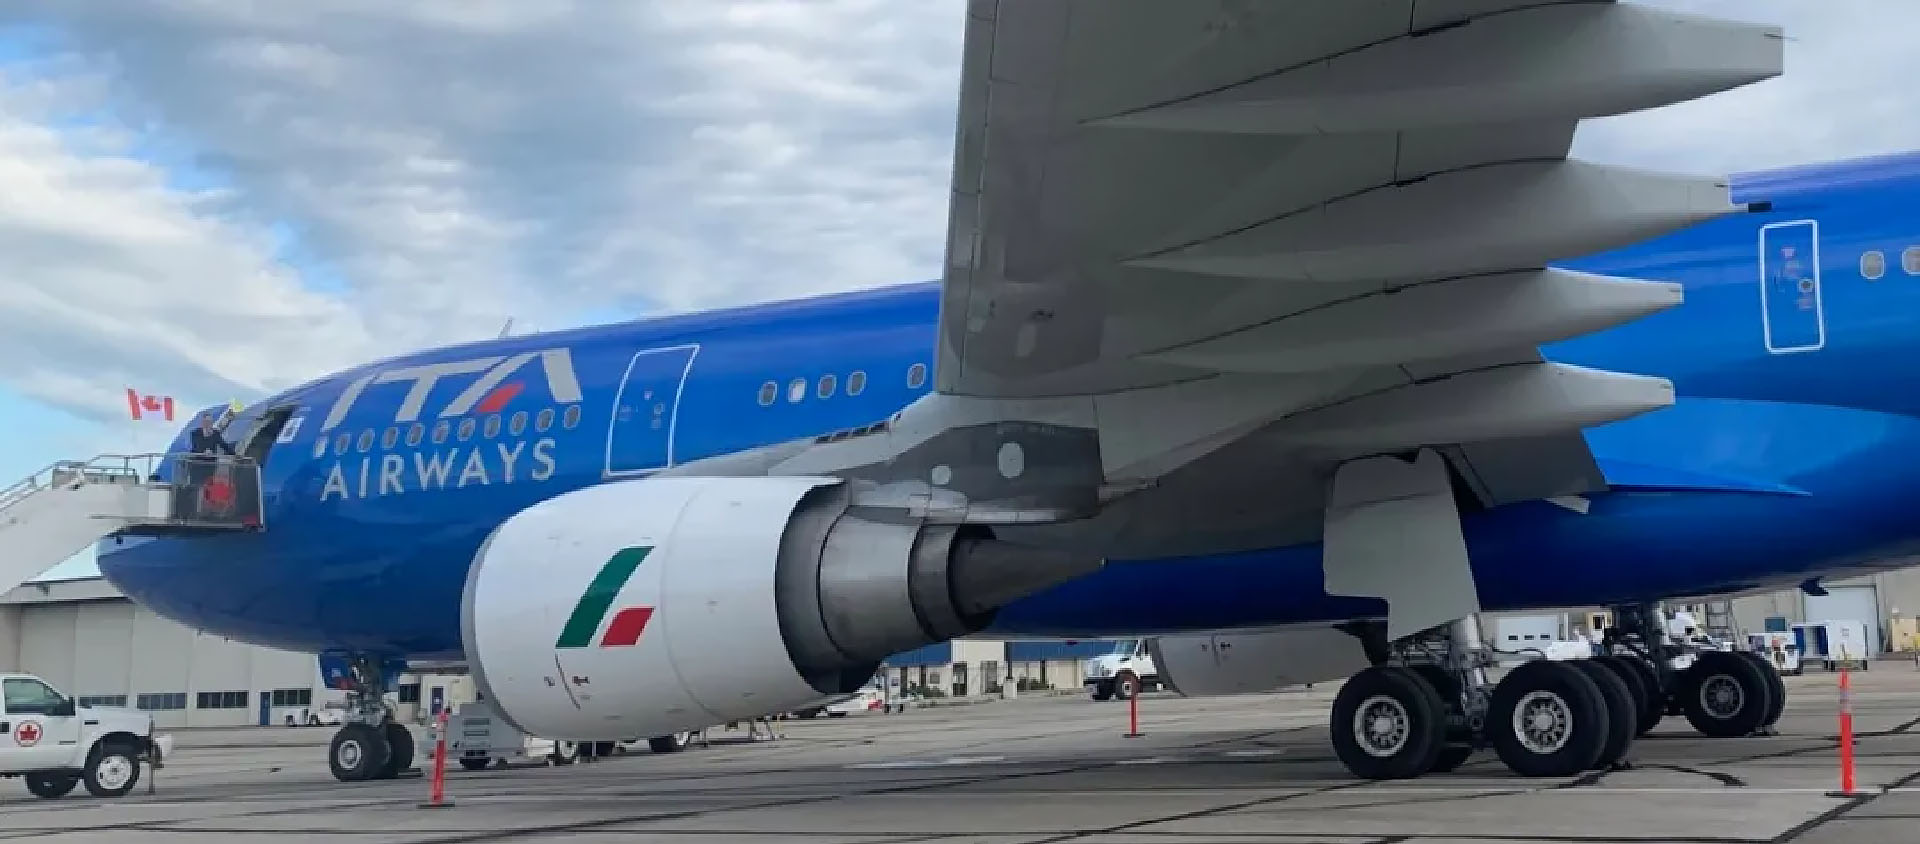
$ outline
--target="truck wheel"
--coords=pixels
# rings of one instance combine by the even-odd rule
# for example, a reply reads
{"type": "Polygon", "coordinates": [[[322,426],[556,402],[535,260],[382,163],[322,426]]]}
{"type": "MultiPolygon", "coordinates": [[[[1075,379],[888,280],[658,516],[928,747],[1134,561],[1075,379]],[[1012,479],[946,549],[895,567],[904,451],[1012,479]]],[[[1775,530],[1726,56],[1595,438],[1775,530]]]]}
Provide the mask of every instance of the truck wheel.
{"type": "Polygon", "coordinates": [[[1138,695],[1141,687],[1138,677],[1129,671],[1118,674],[1113,683],[1114,697],[1119,700],[1128,700],[1138,695]]]}
{"type": "Polygon", "coordinates": [[[580,753],[580,746],[574,742],[556,740],[548,756],[550,763],[556,766],[571,765],[578,760],[580,753]]]}
{"type": "Polygon", "coordinates": [[[29,791],[36,796],[50,799],[62,797],[69,793],[79,784],[80,777],[72,775],[31,774],[24,776],[29,791]]]}
{"type": "Polygon", "coordinates": [[[648,742],[650,749],[656,753],[667,753],[678,752],[685,749],[690,743],[692,734],[688,732],[677,732],[672,735],[650,738],[648,742]]]}
{"type": "Polygon", "coordinates": [[[141,776],[137,751],[131,746],[119,743],[102,744],[90,756],[84,774],[84,783],[89,793],[96,797],[121,797],[130,792],[141,776]]]}
{"type": "Polygon", "coordinates": [[[1113,694],[1113,683],[1110,681],[1094,683],[1090,689],[1090,697],[1096,701],[1104,701],[1110,699],[1113,694]]]}
{"type": "Polygon", "coordinates": [[[478,771],[485,770],[492,762],[491,758],[479,757],[464,757],[458,760],[461,766],[465,769],[471,771],[478,771]]]}
{"type": "Polygon", "coordinates": [[[329,767],[336,779],[343,782],[353,782],[373,779],[385,768],[390,752],[385,731],[367,724],[354,723],[345,725],[338,730],[330,743],[329,756],[329,767]]]}

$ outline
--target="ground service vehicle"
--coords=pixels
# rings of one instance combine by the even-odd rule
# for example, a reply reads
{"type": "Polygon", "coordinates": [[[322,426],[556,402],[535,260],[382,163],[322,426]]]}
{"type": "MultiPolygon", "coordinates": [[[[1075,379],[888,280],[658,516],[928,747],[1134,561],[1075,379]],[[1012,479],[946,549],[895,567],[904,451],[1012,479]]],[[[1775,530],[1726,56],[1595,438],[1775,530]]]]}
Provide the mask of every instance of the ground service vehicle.
{"type": "Polygon", "coordinates": [[[1143,691],[1157,687],[1161,681],[1146,640],[1139,638],[1120,641],[1110,652],[1088,659],[1085,664],[1083,682],[1093,700],[1102,701],[1110,699],[1128,700],[1143,691]]]}
{"type": "Polygon", "coordinates": [[[0,776],[23,778],[32,794],[50,799],[65,796],[81,783],[96,797],[123,797],[140,781],[142,765],[158,765],[171,749],[170,736],[156,736],[150,714],[126,708],[81,706],[35,675],[0,674],[0,776]]]}

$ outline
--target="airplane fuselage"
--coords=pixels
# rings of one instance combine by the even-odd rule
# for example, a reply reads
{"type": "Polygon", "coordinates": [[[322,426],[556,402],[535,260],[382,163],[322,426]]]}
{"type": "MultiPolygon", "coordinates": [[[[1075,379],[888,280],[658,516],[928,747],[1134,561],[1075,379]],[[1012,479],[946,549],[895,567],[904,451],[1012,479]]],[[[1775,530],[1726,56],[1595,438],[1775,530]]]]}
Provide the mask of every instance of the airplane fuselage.
{"type": "MultiPolygon", "coordinates": [[[[285,419],[262,456],[263,533],[108,541],[101,570],[129,595],[175,620],[237,639],[301,651],[346,650],[422,659],[460,656],[459,598],[470,560],[488,533],[510,514],[561,492],[751,448],[863,426],[885,419],[931,388],[939,285],[922,284],[468,344],[381,361],[291,390],[247,408],[230,430],[237,439],[264,420],[285,419]]],[[[1587,432],[1612,491],[1587,497],[1584,514],[1562,503],[1534,502],[1467,514],[1465,526],[1484,606],[1495,611],[1621,602],[1756,588],[1882,565],[1918,550],[1920,522],[1909,515],[1920,474],[1920,278],[1920,220],[1906,200],[1920,185],[1920,154],[1759,174],[1736,180],[1735,201],[1771,204],[1651,242],[1567,264],[1568,268],[1684,284],[1683,306],[1603,333],[1543,348],[1552,361],[1671,378],[1679,398],[1673,407],[1587,432]]],[[[1314,622],[1382,614],[1381,602],[1325,594],[1316,544],[1171,558],[1115,559],[1102,571],[1017,602],[1001,611],[990,633],[1086,637],[1314,622]]]]}

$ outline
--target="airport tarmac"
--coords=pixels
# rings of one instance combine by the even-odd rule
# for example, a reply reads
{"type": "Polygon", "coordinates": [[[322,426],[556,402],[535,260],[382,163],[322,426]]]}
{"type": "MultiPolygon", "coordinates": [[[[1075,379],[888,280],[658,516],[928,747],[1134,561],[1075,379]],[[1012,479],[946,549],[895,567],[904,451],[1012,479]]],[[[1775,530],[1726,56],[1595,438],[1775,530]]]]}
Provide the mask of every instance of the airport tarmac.
{"type": "Polygon", "coordinates": [[[967,843],[1406,842],[1879,842],[1920,840],[1920,671],[1913,663],[1883,662],[1854,677],[1859,797],[1837,797],[1836,676],[1822,673],[1787,679],[1791,699],[1777,737],[1705,740],[1673,716],[1634,748],[1635,769],[1551,780],[1518,779],[1485,752],[1454,773],[1394,783],[1356,783],[1334,760],[1323,723],[1332,688],[1236,698],[1192,699],[1152,694],[1141,702],[1142,738],[1125,738],[1127,705],[1064,695],[777,724],[785,739],[746,744],[743,733],[715,732],[713,746],[665,756],[638,751],[592,764],[447,773],[452,808],[423,809],[425,778],[345,785],[330,779],[323,759],[330,728],[183,731],[153,793],[108,801],[77,794],[51,802],[29,796],[19,780],[0,781],[0,841],[33,839],[57,844],[285,840],[376,842],[484,842],[524,840],[580,842],[922,842],[967,843]]]}

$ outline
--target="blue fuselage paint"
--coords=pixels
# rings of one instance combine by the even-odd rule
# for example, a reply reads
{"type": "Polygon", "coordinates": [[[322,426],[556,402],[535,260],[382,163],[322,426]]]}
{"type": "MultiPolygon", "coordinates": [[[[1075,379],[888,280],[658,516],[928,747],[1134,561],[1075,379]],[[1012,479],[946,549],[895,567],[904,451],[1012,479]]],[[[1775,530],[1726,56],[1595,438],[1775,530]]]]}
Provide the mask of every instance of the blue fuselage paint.
{"type": "MultiPolygon", "coordinates": [[[[134,599],[189,625],[236,639],[301,651],[348,650],[427,659],[459,656],[458,602],[467,567],[484,535],[515,511],[561,492],[658,467],[883,420],[930,388],[939,288],[920,284],[442,348],[377,363],[311,383],[251,407],[234,424],[242,432],[273,407],[291,407],[298,422],[273,446],[262,471],[267,531],[255,534],[110,541],[102,545],[101,570],[134,599]],[[444,378],[370,381],[328,430],[321,430],[345,391],[371,373],[476,360],[444,378]],[[551,366],[541,350],[563,350],[578,393],[551,366]],[[505,368],[493,390],[469,390],[490,363],[505,368]]],[[[1680,397],[1674,407],[1587,432],[1613,491],[1593,496],[1585,515],[1542,501],[1470,513],[1464,523],[1485,606],[1498,610],[1587,605],[1747,589],[1872,568],[1920,549],[1920,459],[1920,218],[1908,205],[1920,191],[1920,153],[1754,174],[1735,179],[1735,201],[1772,203],[1768,209],[1723,218],[1656,240],[1565,264],[1568,268],[1684,284],[1686,304],[1669,312],[1542,350],[1553,361],[1671,378],[1680,397]]],[[[1019,601],[1000,612],[992,633],[1090,637],[1320,621],[1380,614],[1379,601],[1327,596],[1322,587],[1317,544],[1190,559],[1114,560],[1105,570],[1019,601]]]]}

